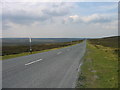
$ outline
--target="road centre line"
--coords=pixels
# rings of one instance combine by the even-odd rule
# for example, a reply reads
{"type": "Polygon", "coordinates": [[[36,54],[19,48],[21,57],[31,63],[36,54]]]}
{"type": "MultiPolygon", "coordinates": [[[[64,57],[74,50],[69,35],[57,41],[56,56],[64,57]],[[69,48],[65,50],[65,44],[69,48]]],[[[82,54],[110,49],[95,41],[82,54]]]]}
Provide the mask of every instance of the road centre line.
{"type": "Polygon", "coordinates": [[[40,60],[36,60],[29,63],[25,64],[26,66],[40,61],[43,59],[38,59],[40,60]]]}
{"type": "Polygon", "coordinates": [[[56,54],[61,54],[63,52],[59,52],[56,54]]]}

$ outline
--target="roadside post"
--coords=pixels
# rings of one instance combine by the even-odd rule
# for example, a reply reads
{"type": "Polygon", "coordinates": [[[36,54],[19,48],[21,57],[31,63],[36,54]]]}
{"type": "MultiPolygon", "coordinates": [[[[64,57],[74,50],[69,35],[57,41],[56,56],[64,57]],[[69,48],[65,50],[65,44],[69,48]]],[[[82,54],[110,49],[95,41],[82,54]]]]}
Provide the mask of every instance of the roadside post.
{"type": "Polygon", "coordinates": [[[29,45],[30,53],[32,53],[32,49],[31,44],[32,41],[30,37],[29,39],[29,45]]]}

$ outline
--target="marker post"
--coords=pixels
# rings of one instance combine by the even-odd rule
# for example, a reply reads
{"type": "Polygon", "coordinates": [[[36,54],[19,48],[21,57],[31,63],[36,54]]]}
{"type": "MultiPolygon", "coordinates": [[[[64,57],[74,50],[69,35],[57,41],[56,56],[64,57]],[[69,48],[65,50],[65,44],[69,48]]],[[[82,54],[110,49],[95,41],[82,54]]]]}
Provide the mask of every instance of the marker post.
{"type": "Polygon", "coordinates": [[[29,43],[30,49],[30,53],[32,53],[32,49],[31,44],[32,41],[30,37],[29,39],[29,43]]]}

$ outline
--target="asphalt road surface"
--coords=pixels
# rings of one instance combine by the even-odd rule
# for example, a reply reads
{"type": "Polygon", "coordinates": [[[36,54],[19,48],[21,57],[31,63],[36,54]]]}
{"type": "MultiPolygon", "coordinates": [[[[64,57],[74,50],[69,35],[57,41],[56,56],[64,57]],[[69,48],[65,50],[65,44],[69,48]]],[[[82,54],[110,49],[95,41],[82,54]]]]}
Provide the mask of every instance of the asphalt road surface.
{"type": "Polygon", "coordinates": [[[72,46],[65,48],[59,49],[41,53],[29,55],[11,59],[5,60],[3,60],[2,65],[2,87],[5,88],[74,88],[75,86],[76,81],[77,77],[81,58],[83,57],[86,49],[86,41],[83,41],[82,43],[72,46]]]}

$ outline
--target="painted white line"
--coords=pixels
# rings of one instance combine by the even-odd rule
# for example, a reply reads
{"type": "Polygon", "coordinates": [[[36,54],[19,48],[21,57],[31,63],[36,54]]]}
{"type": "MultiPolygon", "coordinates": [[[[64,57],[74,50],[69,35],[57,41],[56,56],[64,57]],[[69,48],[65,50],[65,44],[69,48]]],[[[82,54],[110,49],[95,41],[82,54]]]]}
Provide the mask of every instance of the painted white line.
{"type": "Polygon", "coordinates": [[[34,63],[37,62],[41,61],[43,59],[38,59],[40,60],[36,60],[26,64],[24,65],[29,65],[34,63]]]}
{"type": "Polygon", "coordinates": [[[78,71],[79,73],[80,69],[80,68],[82,64],[83,63],[79,64],[78,71]]]}
{"type": "Polygon", "coordinates": [[[63,52],[59,52],[57,53],[58,55],[62,53],[63,52]]]}

